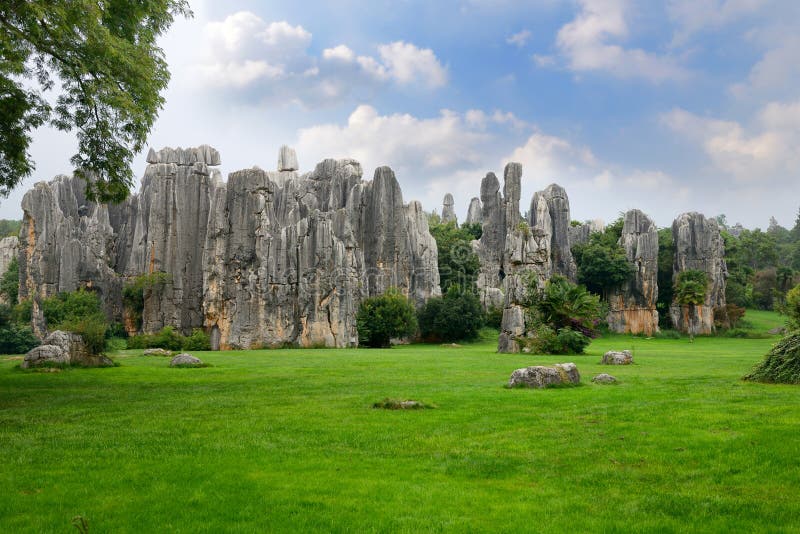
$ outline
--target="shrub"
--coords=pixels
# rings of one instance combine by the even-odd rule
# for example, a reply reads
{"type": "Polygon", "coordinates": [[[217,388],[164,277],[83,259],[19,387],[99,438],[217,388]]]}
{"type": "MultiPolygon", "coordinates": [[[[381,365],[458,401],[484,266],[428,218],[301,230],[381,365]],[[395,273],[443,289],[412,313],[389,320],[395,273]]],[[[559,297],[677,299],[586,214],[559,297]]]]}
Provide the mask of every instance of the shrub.
{"type": "Polygon", "coordinates": [[[418,321],[423,339],[435,342],[452,342],[475,339],[484,322],[482,307],[477,296],[470,292],[462,292],[458,286],[452,286],[442,298],[431,298],[418,313],[418,321]]]}
{"type": "Polygon", "coordinates": [[[795,330],[779,341],[760,363],[756,365],[750,373],[742,378],[746,380],[773,383],[800,384],[800,330],[795,330]]]}
{"type": "Polygon", "coordinates": [[[359,344],[370,347],[389,347],[391,338],[407,337],[416,333],[417,325],[415,309],[412,303],[395,289],[391,287],[385,294],[366,299],[362,302],[356,317],[359,340],[359,344]]]}
{"type": "Polygon", "coordinates": [[[42,310],[49,329],[69,331],[81,335],[90,353],[94,355],[101,354],[105,349],[107,325],[101,306],[100,299],[96,293],[82,289],[73,292],[61,293],[56,296],[42,300],[42,310]]]}
{"type": "Polygon", "coordinates": [[[485,322],[486,326],[499,330],[502,324],[503,308],[495,306],[490,306],[485,315],[485,322]]]}
{"type": "Polygon", "coordinates": [[[39,340],[36,338],[29,327],[24,327],[13,323],[9,323],[4,326],[0,326],[0,354],[23,354],[40,344],[39,340]]]}
{"type": "Polygon", "coordinates": [[[0,278],[0,297],[2,297],[12,306],[17,304],[18,300],[19,281],[18,266],[18,261],[16,257],[13,257],[5,272],[0,278]]]}
{"type": "Polygon", "coordinates": [[[548,325],[540,325],[533,330],[533,336],[524,341],[526,345],[532,352],[546,354],[582,354],[591,341],[591,338],[581,333],[570,328],[563,328],[556,331],[548,325]]]}
{"type": "Polygon", "coordinates": [[[20,324],[30,324],[32,317],[32,300],[26,299],[16,304],[12,309],[12,321],[20,324]]]}
{"type": "Polygon", "coordinates": [[[791,329],[796,329],[800,328],[800,285],[797,285],[786,293],[784,308],[785,312],[788,317],[788,324],[791,329]]]}
{"type": "Polygon", "coordinates": [[[89,352],[93,355],[101,354],[105,350],[106,342],[106,332],[108,327],[103,316],[88,316],[65,321],[59,324],[57,328],[63,330],[75,333],[81,336],[89,352]]]}
{"type": "Polygon", "coordinates": [[[191,335],[184,338],[182,350],[191,351],[207,351],[211,350],[210,337],[201,329],[194,329],[191,335]]]}
{"type": "Polygon", "coordinates": [[[681,305],[701,305],[704,303],[707,291],[708,281],[707,275],[704,271],[696,270],[684,270],[679,273],[675,283],[674,290],[676,301],[681,305]]]}

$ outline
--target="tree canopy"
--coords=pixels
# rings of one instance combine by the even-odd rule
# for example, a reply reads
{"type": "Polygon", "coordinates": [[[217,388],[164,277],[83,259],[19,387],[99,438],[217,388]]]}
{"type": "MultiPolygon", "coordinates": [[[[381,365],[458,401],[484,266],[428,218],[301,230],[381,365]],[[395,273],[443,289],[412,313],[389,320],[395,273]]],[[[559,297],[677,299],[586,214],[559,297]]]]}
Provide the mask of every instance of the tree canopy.
{"type": "Polygon", "coordinates": [[[168,84],[169,76],[166,60],[157,40],[171,25],[176,15],[191,16],[187,0],[107,0],[103,2],[88,0],[4,0],[0,9],[0,156],[0,195],[5,196],[35,169],[28,151],[33,130],[47,123],[63,131],[77,131],[78,151],[71,159],[79,176],[87,180],[87,198],[99,201],[121,201],[128,195],[133,176],[130,166],[133,156],[142,149],[165,99],[160,95],[168,84]],[[54,103],[49,102],[46,94],[59,84],[60,88],[54,103]]]}

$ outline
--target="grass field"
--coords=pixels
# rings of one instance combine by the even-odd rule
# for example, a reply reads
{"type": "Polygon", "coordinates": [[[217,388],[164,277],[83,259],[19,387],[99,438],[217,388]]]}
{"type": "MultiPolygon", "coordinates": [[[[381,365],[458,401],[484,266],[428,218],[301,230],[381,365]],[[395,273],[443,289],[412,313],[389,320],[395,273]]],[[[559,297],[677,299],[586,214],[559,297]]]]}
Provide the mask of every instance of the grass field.
{"type": "MultiPolygon", "coordinates": [[[[609,336],[592,342],[587,355],[565,357],[495,354],[492,340],[457,348],[417,345],[381,350],[290,350],[196,353],[213,366],[199,369],[170,369],[166,358],[142,357],[139,350],[116,354],[120,367],[43,373],[21,371],[16,360],[0,357],[0,532],[73,532],[72,517],[86,517],[91,532],[181,532],[346,531],[350,532],[495,531],[797,532],[800,528],[800,387],[743,383],[740,379],[777,339],[698,338],[694,341],[609,336]],[[574,360],[583,376],[583,386],[563,389],[531,390],[503,388],[511,372],[518,367],[574,360]],[[370,406],[386,397],[417,399],[437,408],[409,411],[376,410],[370,406]],[[604,350],[632,348],[636,365],[614,368],[597,364],[604,350]],[[610,372],[622,382],[613,386],[595,386],[589,379],[599,372],[610,372]]],[[[781,323],[776,315],[747,312],[753,324],[765,330],[781,323]]]]}

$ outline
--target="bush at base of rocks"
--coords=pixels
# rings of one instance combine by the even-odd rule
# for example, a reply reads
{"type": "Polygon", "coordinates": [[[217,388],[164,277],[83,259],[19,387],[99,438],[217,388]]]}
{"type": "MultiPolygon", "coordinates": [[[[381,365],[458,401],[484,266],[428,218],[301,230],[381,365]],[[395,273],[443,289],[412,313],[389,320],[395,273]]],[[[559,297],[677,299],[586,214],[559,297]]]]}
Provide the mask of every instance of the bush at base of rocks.
{"type": "Polygon", "coordinates": [[[795,330],[779,341],[760,363],[756,365],[750,373],[743,378],[744,380],[773,383],[800,384],[800,330],[795,330]]]}

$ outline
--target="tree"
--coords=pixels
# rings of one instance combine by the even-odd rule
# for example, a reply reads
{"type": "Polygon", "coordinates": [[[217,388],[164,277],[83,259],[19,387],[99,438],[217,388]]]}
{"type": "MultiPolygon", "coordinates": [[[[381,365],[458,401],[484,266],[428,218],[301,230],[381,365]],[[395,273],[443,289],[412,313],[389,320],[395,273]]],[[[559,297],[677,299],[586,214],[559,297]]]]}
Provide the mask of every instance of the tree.
{"type": "Polygon", "coordinates": [[[366,299],[362,302],[356,317],[359,342],[362,346],[375,347],[389,347],[391,339],[411,336],[416,333],[417,327],[416,312],[413,304],[396,289],[392,288],[382,295],[366,299]]]}
{"type": "Polygon", "coordinates": [[[585,285],[588,290],[601,295],[607,301],[610,291],[618,288],[628,281],[633,273],[633,268],[628,261],[625,250],[618,244],[604,239],[603,234],[596,233],[591,235],[589,242],[584,244],[573,247],[573,253],[578,269],[578,279],[580,283],[585,285]]]}
{"type": "Polygon", "coordinates": [[[658,296],[656,307],[659,312],[659,326],[665,329],[671,327],[669,309],[672,303],[673,295],[673,269],[675,250],[671,228],[663,228],[658,231],[659,250],[658,255],[658,274],[657,278],[658,290],[658,296]]]}
{"type": "Polygon", "coordinates": [[[428,300],[425,305],[418,313],[418,321],[422,338],[427,341],[446,342],[452,342],[475,339],[484,323],[484,316],[480,300],[472,291],[462,291],[459,286],[453,285],[443,297],[435,297],[428,300]]]}
{"type": "Polygon", "coordinates": [[[704,271],[688,269],[680,272],[677,277],[674,289],[676,301],[681,305],[687,306],[690,305],[702,305],[705,301],[707,291],[708,281],[707,275],[704,271]]]}
{"type": "Polygon", "coordinates": [[[788,326],[792,329],[800,329],[800,285],[797,285],[786,294],[785,304],[783,309],[788,317],[788,326]]]}
{"type": "Polygon", "coordinates": [[[14,257],[9,264],[5,273],[0,276],[0,295],[9,305],[13,306],[18,303],[19,277],[18,262],[17,257],[14,257]]]}
{"type": "Polygon", "coordinates": [[[476,239],[475,234],[479,229],[473,225],[466,225],[458,228],[453,221],[446,223],[437,222],[438,217],[431,217],[430,230],[437,243],[438,253],[438,264],[440,276],[440,283],[442,290],[446,293],[450,287],[455,285],[470,290],[475,287],[480,266],[479,258],[472,248],[471,242],[476,239]]]}
{"type": "Polygon", "coordinates": [[[46,123],[64,131],[77,130],[78,151],[71,159],[78,175],[87,181],[87,198],[99,201],[120,201],[127,197],[133,177],[130,164],[134,155],[142,149],[164,100],[161,95],[170,78],[163,52],[157,45],[157,38],[167,30],[177,15],[192,16],[187,0],[107,0],[103,2],[88,0],[4,0],[0,9],[0,178],[0,195],[5,196],[35,169],[28,152],[32,131],[46,123]],[[43,93],[54,88],[57,82],[61,89],[53,106],[43,97],[43,93]]]}

